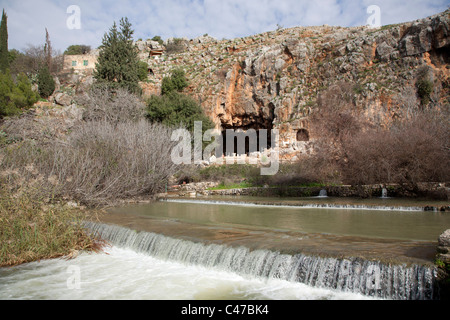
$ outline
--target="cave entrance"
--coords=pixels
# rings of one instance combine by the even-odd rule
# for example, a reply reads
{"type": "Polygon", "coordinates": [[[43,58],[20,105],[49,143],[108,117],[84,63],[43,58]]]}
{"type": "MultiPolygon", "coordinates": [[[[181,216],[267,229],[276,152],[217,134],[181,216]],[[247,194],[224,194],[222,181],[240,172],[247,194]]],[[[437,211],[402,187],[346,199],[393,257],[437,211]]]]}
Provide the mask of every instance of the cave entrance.
{"type": "Polygon", "coordinates": [[[310,139],[309,133],[307,129],[301,129],[297,131],[297,138],[296,138],[298,142],[308,142],[310,139]]]}
{"type": "Polygon", "coordinates": [[[253,115],[245,114],[240,116],[238,121],[244,125],[239,126],[235,126],[222,122],[222,147],[220,148],[225,156],[231,156],[235,154],[239,156],[244,155],[250,156],[249,155],[256,152],[263,152],[274,147],[275,136],[273,130],[273,124],[275,117],[275,105],[271,101],[266,107],[263,102],[254,97],[254,99],[260,107],[260,111],[258,115],[252,114],[253,115]]]}
{"type": "Polygon", "coordinates": [[[255,152],[261,152],[272,148],[272,130],[263,128],[259,129],[247,128],[233,128],[227,127],[222,132],[223,139],[222,144],[223,155],[228,156],[235,154],[239,156],[244,155],[250,156],[249,155],[255,152]]]}

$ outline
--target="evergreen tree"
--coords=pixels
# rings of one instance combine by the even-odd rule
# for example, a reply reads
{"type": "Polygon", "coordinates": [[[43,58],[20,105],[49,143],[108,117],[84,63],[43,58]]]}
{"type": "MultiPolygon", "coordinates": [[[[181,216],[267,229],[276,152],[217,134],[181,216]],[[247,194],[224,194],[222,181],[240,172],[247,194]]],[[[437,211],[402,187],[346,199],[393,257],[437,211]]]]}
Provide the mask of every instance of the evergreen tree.
{"type": "Polygon", "coordinates": [[[30,107],[39,100],[38,94],[31,89],[31,83],[26,75],[22,73],[18,75],[16,83],[14,81],[8,69],[5,73],[0,73],[0,117],[14,115],[20,113],[21,109],[30,107]]]}
{"type": "Polygon", "coordinates": [[[139,61],[137,48],[133,43],[132,36],[134,32],[127,18],[122,18],[120,22],[120,32],[115,22],[109,32],[104,35],[100,48],[100,52],[94,76],[98,84],[107,86],[113,89],[118,87],[125,88],[131,92],[140,94],[141,90],[138,84],[139,80],[139,61]]]}
{"type": "Polygon", "coordinates": [[[147,102],[147,118],[152,122],[162,123],[168,126],[175,127],[181,125],[193,133],[195,121],[201,121],[203,126],[202,130],[203,132],[214,127],[212,122],[205,114],[200,104],[191,97],[182,93],[183,89],[188,86],[188,82],[182,69],[176,69],[172,71],[171,76],[163,78],[161,96],[152,95],[147,102]]]}
{"type": "Polygon", "coordinates": [[[6,72],[6,71],[9,67],[9,61],[8,40],[7,21],[7,17],[5,11],[6,10],[3,10],[2,19],[1,18],[0,29],[0,71],[2,72],[6,72]]]}
{"type": "Polygon", "coordinates": [[[183,92],[182,91],[189,85],[185,76],[185,72],[181,69],[174,69],[170,77],[164,77],[162,82],[161,93],[163,95],[165,95],[173,91],[183,92]]]}
{"type": "Polygon", "coordinates": [[[148,65],[147,63],[143,61],[139,61],[139,70],[138,74],[140,82],[141,81],[146,81],[148,78],[148,65]]]}
{"type": "Polygon", "coordinates": [[[87,54],[91,51],[91,47],[87,45],[70,45],[66,50],[64,53],[64,55],[82,55],[87,54]]]}
{"type": "Polygon", "coordinates": [[[193,132],[194,128],[194,121],[201,121],[203,126],[202,131],[203,132],[214,127],[213,123],[205,114],[199,103],[189,96],[175,91],[173,91],[165,95],[159,96],[153,95],[147,102],[147,117],[150,121],[164,124],[171,127],[176,127],[180,125],[184,126],[188,131],[193,132]]]}
{"type": "Polygon", "coordinates": [[[55,82],[49,71],[47,66],[43,65],[40,69],[37,76],[38,80],[38,85],[39,93],[43,98],[47,98],[54,92],[55,88],[55,82]]]}

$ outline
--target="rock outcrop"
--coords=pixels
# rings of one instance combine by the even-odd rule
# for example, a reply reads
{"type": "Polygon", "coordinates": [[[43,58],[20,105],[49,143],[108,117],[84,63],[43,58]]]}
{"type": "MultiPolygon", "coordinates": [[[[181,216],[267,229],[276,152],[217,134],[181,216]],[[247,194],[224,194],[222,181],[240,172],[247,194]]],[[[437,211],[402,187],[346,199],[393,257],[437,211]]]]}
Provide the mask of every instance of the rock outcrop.
{"type": "Polygon", "coordinates": [[[449,229],[439,236],[438,241],[437,254],[436,259],[438,266],[438,274],[437,279],[440,297],[441,300],[450,300],[450,229],[449,229]]]}
{"type": "MultiPolygon", "coordinates": [[[[395,120],[412,114],[422,106],[416,83],[425,68],[432,87],[429,99],[431,108],[438,108],[449,104],[450,98],[450,53],[450,9],[442,13],[416,21],[374,29],[362,26],[349,28],[326,26],[288,28],[231,40],[218,40],[206,35],[193,39],[169,39],[162,43],[150,40],[136,42],[140,59],[149,64],[149,76],[147,81],[141,83],[144,95],[148,96],[160,93],[162,79],[174,69],[180,67],[184,69],[189,81],[188,93],[199,101],[206,113],[220,130],[233,129],[257,129],[278,130],[280,134],[279,150],[282,158],[291,160],[313,151],[314,141],[322,132],[314,132],[310,125],[310,115],[321,111],[317,103],[318,97],[332,85],[345,82],[352,87],[354,103],[372,124],[385,127],[395,120]],[[174,44],[177,50],[169,50],[174,44]]],[[[55,96],[56,103],[65,106],[70,105],[69,97],[63,94],[55,96]]],[[[79,78],[67,80],[73,84],[85,82],[79,78]]]]}
{"type": "MultiPolygon", "coordinates": [[[[189,93],[196,98],[219,129],[279,129],[281,141],[281,153],[288,159],[311,151],[310,143],[321,134],[310,130],[309,118],[312,113],[319,112],[316,101],[321,92],[337,82],[344,81],[351,84],[354,90],[354,101],[372,123],[383,126],[419,107],[420,103],[415,84],[421,67],[428,66],[434,83],[430,101],[434,107],[449,103],[449,81],[450,41],[449,32],[450,10],[440,14],[413,22],[373,29],[366,27],[347,28],[326,26],[316,27],[295,27],[237,39],[219,41],[207,36],[188,41],[184,40],[185,48],[184,52],[145,59],[152,71],[147,82],[142,84],[145,94],[157,94],[160,90],[161,80],[175,67],[183,67],[189,79],[189,93]]],[[[151,44],[146,44],[146,52],[151,44]]]]}
{"type": "Polygon", "coordinates": [[[438,254],[437,259],[441,260],[442,262],[447,264],[450,265],[450,229],[446,231],[442,234],[441,234],[438,240],[438,249],[437,247],[438,254]]]}

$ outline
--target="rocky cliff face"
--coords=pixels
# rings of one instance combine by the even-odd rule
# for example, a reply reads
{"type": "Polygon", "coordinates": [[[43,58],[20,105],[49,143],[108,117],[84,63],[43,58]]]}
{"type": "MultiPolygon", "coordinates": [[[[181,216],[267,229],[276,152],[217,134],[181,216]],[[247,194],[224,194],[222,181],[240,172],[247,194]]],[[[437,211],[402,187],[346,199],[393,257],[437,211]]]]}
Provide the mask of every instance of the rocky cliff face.
{"type": "Polygon", "coordinates": [[[309,118],[312,113],[319,112],[316,101],[319,94],[333,84],[344,80],[352,85],[357,107],[362,109],[367,118],[377,125],[386,126],[394,119],[405,116],[419,107],[420,101],[416,83],[421,69],[427,65],[433,86],[430,94],[431,108],[449,104],[450,10],[442,13],[422,20],[374,29],[363,27],[348,28],[324,26],[318,27],[299,27],[280,30],[238,39],[218,41],[209,37],[203,37],[185,42],[185,51],[181,53],[145,58],[153,45],[140,45],[142,58],[147,61],[153,72],[148,82],[142,84],[146,94],[159,94],[161,79],[170,73],[171,68],[182,67],[186,72],[190,83],[189,92],[200,101],[205,111],[213,120],[218,129],[278,129],[280,133],[282,154],[287,158],[295,157],[302,153],[308,153],[311,141],[320,136],[320,132],[312,132],[309,126],[309,118]]]}

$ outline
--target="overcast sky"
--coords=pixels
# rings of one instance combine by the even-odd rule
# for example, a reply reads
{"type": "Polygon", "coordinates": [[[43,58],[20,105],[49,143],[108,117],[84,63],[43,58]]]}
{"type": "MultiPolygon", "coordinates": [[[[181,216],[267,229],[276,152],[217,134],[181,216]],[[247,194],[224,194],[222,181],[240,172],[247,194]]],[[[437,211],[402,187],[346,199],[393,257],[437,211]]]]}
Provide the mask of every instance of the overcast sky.
{"type": "Polygon", "coordinates": [[[45,28],[48,29],[53,47],[63,51],[71,44],[85,44],[97,48],[101,43],[102,37],[110,28],[114,21],[118,22],[122,17],[128,17],[135,31],[134,39],[147,39],[159,34],[164,39],[171,37],[186,37],[190,39],[200,36],[206,33],[218,39],[225,38],[229,39],[252,35],[276,29],[278,24],[284,27],[327,25],[347,27],[365,25],[370,16],[367,12],[367,8],[372,5],[377,5],[380,9],[381,25],[404,22],[426,17],[446,10],[450,5],[450,0],[319,0],[315,1],[311,0],[0,0],[0,7],[6,10],[8,17],[9,48],[23,50],[28,44],[39,45],[45,43],[45,28]],[[72,5],[79,7],[79,13],[68,9],[72,5]]]}

